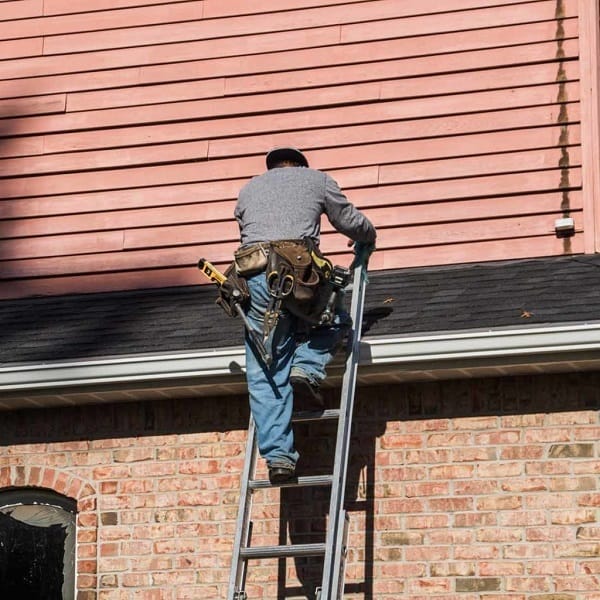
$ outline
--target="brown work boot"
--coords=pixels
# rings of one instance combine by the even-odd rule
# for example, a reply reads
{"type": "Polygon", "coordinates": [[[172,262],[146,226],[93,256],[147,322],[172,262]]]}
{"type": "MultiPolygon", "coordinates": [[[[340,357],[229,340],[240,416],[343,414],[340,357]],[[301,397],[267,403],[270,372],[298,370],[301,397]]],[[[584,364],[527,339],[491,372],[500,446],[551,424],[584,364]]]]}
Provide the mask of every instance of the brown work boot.
{"type": "Polygon", "coordinates": [[[323,410],[324,406],[324,400],[318,384],[311,382],[309,378],[298,374],[290,376],[290,382],[293,388],[294,402],[296,410],[323,410]]]}
{"type": "Polygon", "coordinates": [[[268,466],[268,474],[269,480],[271,484],[278,484],[285,483],[289,481],[295,477],[295,469],[294,465],[281,463],[273,463],[268,466]]]}

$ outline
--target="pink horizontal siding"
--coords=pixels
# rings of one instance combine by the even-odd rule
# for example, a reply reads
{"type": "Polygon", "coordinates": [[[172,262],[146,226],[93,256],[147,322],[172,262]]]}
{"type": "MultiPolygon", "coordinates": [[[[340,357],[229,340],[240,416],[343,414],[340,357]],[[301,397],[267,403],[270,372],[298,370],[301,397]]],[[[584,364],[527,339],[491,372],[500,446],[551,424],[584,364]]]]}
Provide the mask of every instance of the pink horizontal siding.
{"type": "MultiPolygon", "coordinates": [[[[263,169],[264,153],[272,145],[291,143],[305,149],[312,165],[329,171],[379,228],[378,250],[371,263],[375,269],[582,252],[585,225],[582,183],[578,2],[547,0],[422,0],[417,4],[394,1],[292,0],[278,7],[267,1],[194,2],[46,0],[42,2],[3,2],[0,30],[0,114],[0,297],[78,292],[203,283],[194,266],[200,254],[225,267],[239,237],[232,213],[238,188],[263,169]],[[576,235],[566,240],[555,238],[554,221],[565,214],[575,218],[576,235]]],[[[323,249],[342,264],[350,260],[345,240],[323,223],[323,249]]]]}

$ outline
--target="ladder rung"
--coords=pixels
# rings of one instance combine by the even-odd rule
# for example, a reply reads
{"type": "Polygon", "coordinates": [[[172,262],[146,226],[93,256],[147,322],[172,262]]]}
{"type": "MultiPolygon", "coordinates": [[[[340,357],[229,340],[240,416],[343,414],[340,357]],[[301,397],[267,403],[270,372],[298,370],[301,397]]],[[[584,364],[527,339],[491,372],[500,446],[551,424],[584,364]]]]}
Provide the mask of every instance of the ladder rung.
{"type": "Polygon", "coordinates": [[[325,543],[315,543],[313,544],[303,544],[276,546],[271,546],[242,548],[240,551],[240,557],[245,560],[252,559],[256,559],[282,557],[313,556],[325,555],[325,543]]]}
{"type": "Polygon", "coordinates": [[[328,410],[316,411],[301,411],[293,413],[292,418],[292,422],[303,422],[321,420],[327,420],[338,419],[340,415],[339,409],[326,409],[328,410]]]}
{"type": "Polygon", "coordinates": [[[272,484],[267,480],[250,480],[249,485],[250,489],[259,489],[275,487],[297,487],[320,486],[331,486],[333,479],[332,475],[318,475],[316,476],[302,476],[280,484],[272,484]]]}

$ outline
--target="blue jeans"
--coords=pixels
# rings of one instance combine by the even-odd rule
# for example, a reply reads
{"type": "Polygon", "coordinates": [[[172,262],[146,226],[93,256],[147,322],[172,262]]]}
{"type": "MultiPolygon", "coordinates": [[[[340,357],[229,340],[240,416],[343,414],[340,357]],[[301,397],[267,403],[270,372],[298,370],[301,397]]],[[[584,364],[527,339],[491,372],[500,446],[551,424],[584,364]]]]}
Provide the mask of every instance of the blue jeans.
{"type": "MultiPolygon", "coordinates": [[[[293,408],[293,393],[290,381],[290,373],[300,371],[311,381],[318,384],[326,377],[326,366],[333,358],[336,347],[348,328],[350,319],[347,313],[338,313],[332,326],[312,327],[306,340],[298,343],[297,336],[300,320],[286,311],[282,311],[275,329],[267,342],[267,351],[273,355],[273,363],[267,368],[247,335],[245,340],[246,358],[246,372],[251,412],[257,428],[259,452],[268,464],[295,465],[299,456],[295,449],[291,419],[293,408]]],[[[247,279],[251,300],[247,314],[248,320],[253,328],[262,333],[264,316],[270,299],[264,272],[247,279]]]]}

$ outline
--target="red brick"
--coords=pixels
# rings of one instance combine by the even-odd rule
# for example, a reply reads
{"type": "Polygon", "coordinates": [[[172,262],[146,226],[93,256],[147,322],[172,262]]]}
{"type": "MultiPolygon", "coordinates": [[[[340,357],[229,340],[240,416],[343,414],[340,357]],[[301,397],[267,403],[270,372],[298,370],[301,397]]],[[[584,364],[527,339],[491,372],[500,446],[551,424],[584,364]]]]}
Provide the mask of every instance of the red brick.
{"type": "Polygon", "coordinates": [[[512,527],[519,526],[523,527],[538,526],[547,524],[547,513],[540,511],[535,511],[509,510],[498,514],[498,525],[505,527],[512,527]]]}
{"type": "Polygon", "coordinates": [[[522,562],[513,562],[505,560],[500,561],[488,562],[482,561],[478,563],[479,574],[484,577],[497,576],[520,575],[525,574],[525,569],[522,562]]]}
{"type": "Polygon", "coordinates": [[[526,414],[520,415],[515,415],[502,416],[501,420],[502,427],[522,427],[526,428],[531,427],[538,427],[543,426],[546,416],[545,414],[526,414]]]}
{"type": "Polygon", "coordinates": [[[474,480],[462,481],[457,481],[453,483],[455,492],[458,495],[485,495],[497,493],[499,488],[498,481],[494,480],[482,480],[472,479],[474,480]]]}
{"type": "Polygon", "coordinates": [[[424,562],[429,563],[433,561],[445,561],[450,560],[452,552],[451,546],[439,546],[427,545],[425,546],[407,546],[404,550],[404,556],[406,561],[424,562]]]}
{"type": "Polygon", "coordinates": [[[219,473],[221,469],[220,461],[203,459],[194,461],[180,463],[179,468],[179,473],[184,474],[215,474],[219,473]]]}
{"type": "Polygon", "coordinates": [[[129,467],[124,465],[116,466],[106,465],[104,466],[95,468],[93,471],[93,475],[94,479],[99,480],[104,480],[108,479],[112,480],[123,479],[129,477],[130,473],[129,467]]]}
{"type": "Polygon", "coordinates": [[[549,576],[574,574],[574,566],[573,562],[564,560],[536,560],[528,564],[528,572],[532,575],[549,575],[549,576]]]}
{"type": "Polygon", "coordinates": [[[423,464],[442,463],[449,462],[451,459],[451,451],[448,449],[426,449],[422,450],[407,450],[405,453],[405,458],[407,463],[425,463],[423,464]]]}
{"type": "Polygon", "coordinates": [[[513,542],[520,541],[524,538],[522,530],[515,528],[507,529],[509,528],[491,528],[487,527],[485,528],[481,528],[477,533],[477,540],[481,542],[513,542]]]}
{"type": "Polygon", "coordinates": [[[528,477],[524,479],[507,479],[502,481],[501,487],[502,491],[516,493],[531,492],[548,491],[548,483],[546,479],[528,477]]]}
{"type": "MultiPolygon", "coordinates": [[[[119,544],[115,543],[101,543],[99,546],[99,556],[104,557],[110,556],[112,557],[119,556],[119,552],[120,548],[119,544]]],[[[95,547],[94,550],[95,552],[95,547]]]]}
{"type": "Polygon", "coordinates": [[[482,511],[497,510],[517,510],[521,508],[523,504],[523,499],[519,496],[500,496],[496,497],[491,497],[481,498],[477,500],[477,509],[482,511]]]}
{"type": "Polygon", "coordinates": [[[113,458],[115,463],[127,463],[152,460],[155,456],[155,449],[150,447],[119,449],[113,451],[113,458]]]}
{"type": "Polygon", "coordinates": [[[499,417],[491,416],[489,417],[469,417],[458,420],[455,423],[456,429],[467,429],[471,430],[488,429],[497,429],[499,425],[499,417]]]}
{"type": "Polygon", "coordinates": [[[578,506],[585,506],[600,507],[600,493],[595,493],[593,494],[589,493],[587,494],[583,494],[578,497],[578,506]]]}
{"type": "Polygon", "coordinates": [[[427,503],[429,510],[436,512],[444,512],[453,513],[459,511],[468,511],[473,509],[473,498],[461,497],[459,498],[433,498],[428,500],[427,503]]]}
{"type": "Polygon", "coordinates": [[[463,446],[470,446],[472,443],[472,438],[470,433],[462,433],[449,432],[445,433],[437,433],[429,435],[427,439],[427,447],[437,448],[463,446]]]}
{"type": "Polygon", "coordinates": [[[497,451],[495,448],[482,446],[483,447],[469,448],[464,448],[453,450],[451,456],[453,462],[470,462],[491,461],[497,459],[497,451]]]}
{"type": "Polygon", "coordinates": [[[583,591],[598,592],[598,577],[593,575],[585,576],[580,574],[572,577],[555,577],[554,580],[557,590],[561,592],[581,592],[583,591]]]}
{"type": "Polygon", "coordinates": [[[518,444],[521,439],[521,431],[517,429],[509,430],[488,431],[474,435],[474,444],[477,446],[502,446],[518,444]]]}
{"type": "Polygon", "coordinates": [[[501,545],[491,544],[477,543],[475,544],[471,544],[467,546],[457,546],[454,550],[454,560],[486,560],[497,559],[501,557],[501,545]]]}
{"type": "Polygon", "coordinates": [[[481,477],[504,478],[512,478],[517,477],[523,474],[523,464],[515,462],[500,462],[498,463],[479,464],[478,468],[478,472],[481,477]]]}
{"type": "MultiPolygon", "coordinates": [[[[548,413],[546,420],[547,425],[551,426],[560,425],[594,425],[597,421],[597,415],[596,411],[579,411],[569,412],[569,411],[553,413],[548,413]]],[[[576,431],[580,428],[574,430],[576,431]]]]}
{"type": "Polygon", "coordinates": [[[150,575],[147,573],[124,573],[121,577],[121,582],[124,587],[139,587],[148,586],[150,583],[150,575]]]}
{"type": "Polygon", "coordinates": [[[418,579],[410,579],[408,582],[408,588],[411,595],[420,593],[425,594],[442,594],[451,591],[452,587],[452,580],[444,578],[422,578],[418,579]]]}
{"type": "Polygon", "coordinates": [[[528,576],[523,578],[515,577],[507,578],[505,586],[507,591],[532,592],[547,592],[553,589],[552,577],[534,577],[528,576]]]}
{"type": "Polygon", "coordinates": [[[447,466],[431,467],[429,470],[429,477],[435,480],[444,479],[464,479],[471,478],[475,470],[475,466],[467,465],[449,465],[447,466]]]}
{"type": "Polygon", "coordinates": [[[571,540],[572,538],[572,527],[563,527],[553,526],[551,527],[531,527],[526,530],[526,540],[532,542],[545,542],[549,541],[556,542],[571,540]]]}
{"type": "Polygon", "coordinates": [[[570,441],[570,430],[565,428],[545,428],[541,429],[529,429],[524,432],[524,443],[549,443],[566,442],[570,441]]]}
{"type": "Polygon", "coordinates": [[[500,458],[504,460],[539,459],[544,456],[544,446],[539,445],[535,446],[528,444],[524,445],[507,447],[502,448],[500,452],[500,458]]]}
{"type": "Polygon", "coordinates": [[[503,550],[503,556],[508,559],[530,559],[539,560],[551,557],[553,553],[553,550],[551,544],[545,544],[537,543],[533,544],[529,543],[524,543],[520,544],[513,544],[505,546],[503,550]]]}
{"type": "Polygon", "coordinates": [[[577,525],[587,523],[597,523],[597,514],[595,510],[575,509],[574,510],[562,511],[553,511],[551,514],[551,523],[559,525],[577,525]]]}
{"type": "Polygon", "coordinates": [[[400,579],[417,577],[425,575],[427,571],[426,565],[423,563],[405,563],[395,562],[390,564],[386,563],[381,564],[379,571],[381,578],[387,578],[391,577],[400,579]]]}
{"type": "Polygon", "coordinates": [[[497,524],[497,512],[481,512],[473,512],[461,514],[456,514],[454,517],[455,526],[460,527],[475,527],[483,525],[491,526],[497,524]]]}
{"type": "Polygon", "coordinates": [[[434,528],[447,527],[449,522],[449,515],[435,514],[437,515],[422,515],[418,516],[408,515],[405,518],[406,527],[409,529],[430,529],[434,528]]]}
{"type": "Polygon", "coordinates": [[[411,435],[405,434],[386,434],[380,438],[380,447],[383,449],[406,448],[418,448],[423,446],[423,440],[422,436],[415,434],[411,435]]]}
{"type": "Polygon", "coordinates": [[[449,483],[440,482],[434,483],[426,482],[422,483],[406,484],[406,497],[422,497],[431,496],[448,495],[449,491],[449,483]]]}

